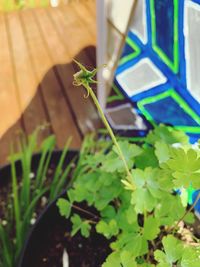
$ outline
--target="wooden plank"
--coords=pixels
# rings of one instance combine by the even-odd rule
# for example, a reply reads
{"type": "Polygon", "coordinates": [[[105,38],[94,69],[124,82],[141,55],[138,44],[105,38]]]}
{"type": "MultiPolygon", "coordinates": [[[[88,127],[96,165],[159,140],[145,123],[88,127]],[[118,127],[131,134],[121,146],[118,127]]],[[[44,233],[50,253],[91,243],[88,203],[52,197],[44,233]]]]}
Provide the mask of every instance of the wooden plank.
{"type": "MultiPolygon", "coordinates": [[[[37,83],[36,92],[31,101],[25,110],[23,115],[27,134],[31,134],[38,126],[49,125],[50,123],[49,119],[48,114],[45,107],[42,94],[41,93],[41,89],[39,85],[39,83],[42,78],[44,74],[42,71],[39,76],[35,70],[34,59],[34,54],[33,56],[32,51],[30,48],[30,44],[33,43],[37,43],[37,40],[31,30],[31,25],[28,25],[23,19],[23,14],[27,12],[28,11],[20,11],[22,12],[18,12],[18,14],[21,26],[28,55],[33,75],[37,83]],[[26,28],[30,26],[29,30],[26,28]],[[27,35],[27,31],[29,34],[30,35],[27,35]]],[[[52,133],[51,127],[45,127],[43,131],[40,133],[39,138],[39,143],[43,140],[50,134],[52,133]]]]}
{"type": "Polygon", "coordinates": [[[41,73],[46,73],[40,83],[40,85],[44,99],[48,112],[52,127],[57,139],[57,143],[59,148],[63,147],[68,137],[71,136],[73,137],[72,146],[76,148],[80,147],[81,141],[80,135],[77,129],[72,116],[71,111],[67,105],[58,81],[55,74],[53,67],[54,63],[50,55],[56,51],[57,51],[58,59],[63,60],[61,57],[62,55],[62,51],[58,51],[59,47],[58,48],[59,41],[56,35],[52,34],[51,30],[44,34],[43,31],[47,21],[46,19],[42,17],[39,19],[42,10],[37,9],[39,10],[27,11],[22,14],[24,23],[26,26],[26,30],[27,38],[35,40],[35,42],[33,41],[29,42],[30,49],[33,57],[35,69],[39,77],[41,73]],[[49,42],[52,46],[48,47],[49,42]],[[30,37],[34,34],[34,38],[30,37]]]}
{"type": "MultiPolygon", "coordinates": [[[[28,49],[27,44],[21,22],[19,18],[19,12],[8,13],[7,18],[8,28],[10,36],[11,42],[11,48],[13,55],[14,62],[16,75],[17,87],[20,100],[21,112],[25,111],[23,114],[23,120],[26,133],[29,134],[33,132],[37,126],[44,124],[47,120],[46,117],[40,96],[37,92],[39,82],[36,77],[33,68],[30,55],[28,49]]],[[[44,131],[44,137],[47,135],[44,131]]]]}
{"type": "Polygon", "coordinates": [[[19,121],[20,115],[20,107],[19,105],[17,91],[16,92],[15,76],[13,68],[12,56],[9,49],[10,45],[8,39],[7,31],[6,27],[5,18],[3,15],[0,15],[0,41],[1,45],[0,54],[0,78],[1,76],[0,83],[0,112],[1,116],[0,125],[0,165],[6,164],[10,148],[11,143],[15,138],[15,132],[22,128],[20,120],[19,121]]]}
{"type": "Polygon", "coordinates": [[[91,14],[96,16],[96,0],[87,0],[89,1],[84,1],[84,3],[87,7],[91,14]]]}
{"type": "MultiPolygon", "coordinates": [[[[75,55],[79,52],[85,47],[92,45],[96,46],[96,34],[94,30],[92,36],[91,32],[87,29],[91,29],[92,25],[87,25],[87,27],[84,26],[78,14],[74,12],[74,10],[71,3],[62,8],[50,9],[48,9],[49,19],[52,20],[52,23],[56,29],[58,35],[62,37],[64,46],[66,46],[70,47],[70,57],[75,55]],[[64,28],[68,29],[66,30],[68,31],[64,32],[64,28]],[[59,26],[60,23],[60,28],[59,26]]],[[[80,6],[79,2],[77,5],[80,6]]],[[[82,9],[80,9],[81,13],[82,9]]],[[[93,20],[93,24],[95,23],[93,20]]]]}
{"type": "Polygon", "coordinates": [[[85,40],[78,40],[80,44],[84,45],[83,41],[84,42],[89,42],[87,43],[86,43],[84,49],[87,45],[88,46],[85,50],[86,54],[90,57],[90,59],[94,67],[96,64],[96,52],[94,49],[90,49],[91,44],[92,45],[96,46],[96,9],[95,5],[96,1],[88,1],[84,2],[80,2],[83,4],[77,3],[79,4],[71,3],[64,7],[65,8],[60,8],[59,10],[62,14],[65,20],[62,25],[65,26],[66,23],[68,27],[68,34],[71,36],[75,37],[77,36],[85,40]],[[84,16],[84,11],[86,11],[90,17],[90,24],[86,22],[84,16]],[[86,7],[90,7],[94,9],[92,17],[91,16],[85,8],[86,7]],[[74,32],[76,32],[76,36],[74,36],[73,31],[74,27],[79,29],[74,32]],[[71,28],[69,28],[69,23],[71,24],[71,28]],[[83,34],[84,32],[84,36],[83,38],[83,34]]]}
{"type": "MultiPolygon", "coordinates": [[[[80,22],[79,17],[76,17],[76,20],[72,20],[70,17],[75,12],[71,12],[71,8],[67,8],[67,13],[60,10],[62,9],[48,10],[49,19],[51,23],[51,26],[48,22],[49,27],[54,28],[54,27],[60,39],[60,43],[64,44],[66,50],[65,55],[66,57],[68,54],[69,62],[76,54],[76,58],[80,61],[87,66],[93,67],[93,63],[87,53],[92,47],[94,51],[94,47],[88,46],[87,45],[95,42],[94,38],[86,31],[84,26],[80,22]],[[66,18],[69,18],[69,22],[68,22],[66,18]],[[77,51],[81,51],[78,54],[77,51]],[[70,36],[70,38],[67,37],[70,36]]],[[[75,71],[77,71],[77,67],[73,64],[71,66],[70,62],[69,64],[61,64],[57,66],[57,70],[62,84],[63,84],[63,88],[75,114],[76,119],[83,134],[85,134],[90,131],[94,131],[99,125],[99,117],[93,104],[89,98],[86,103],[83,97],[84,92],[79,88],[73,87],[72,82],[72,78],[75,71]],[[66,74],[68,74],[67,80],[66,78],[66,74]]]]}
{"type": "Polygon", "coordinates": [[[21,130],[22,132],[20,121],[19,119],[15,124],[10,127],[3,136],[0,141],[0,166],[2,166],[8,163],[9,162],[8,158],[10,154],[11,150],[11,146],[13,146],[14,151],[17,152],[18,148],[16,145],[16,141],[18,137],[18,133],[19,134],[21,130]]]}
{"type": "Polygon", "coordinates": [[[81,23],[81,24],[85,26],[88,32],[95,38],[96,38],[96,30],[97,32],[96,25],[96,11],[94,3],[94,1],[81,2],[81,0],[78,5],[76,2],[72,1],[68,6],[72,8],[73,10],[78,16],[81,23]],[[93,9],[93,13],[92,11],[93,9]]]}
{"type": "Polygon", "coordinates": [[[18,101],[18,97],[15,84],[15,78],[13,70],[12,60],[12,56],[10,53],[7,33],[6,29],[5,18],[3,15],[0,15],[0,42],[1,46],[0,53],[0,78],[1,76],[0,83],[0,112],[3,116],[1,120],[0,121],[0,137],[6,132],[9,127],[10,127],[19,119],[20,115],[20,106],[18,101]]]}

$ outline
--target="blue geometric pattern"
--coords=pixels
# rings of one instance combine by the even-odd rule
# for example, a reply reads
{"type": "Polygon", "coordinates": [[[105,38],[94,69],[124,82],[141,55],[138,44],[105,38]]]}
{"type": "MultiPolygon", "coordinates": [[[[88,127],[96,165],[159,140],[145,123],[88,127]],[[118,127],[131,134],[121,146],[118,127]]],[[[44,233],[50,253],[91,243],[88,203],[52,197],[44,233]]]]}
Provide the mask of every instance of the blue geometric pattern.
{"type": "MultiPolygon", "coordinates": [[[[132,103],[133,107],[137,110],[138,114],[142,115],[147,125],[153,125],[161,122],[172,125],[186,132],[190,137],[191,143],[200,138],[200,104],[194,96],[192,95],[187,87],[186,66],[185,44],[184,27],[184,11],[186,0],[145,0],[146,16],[146,22],[147,43],[143,44],[142,40],[132,31],[128,32],[127,42],[124,48],[120,62],[115,74],[114,84],[122,93],[128,101],[132,103]],[[125,73],[132,67],[137,65],[143,58],[148,58],[154,65],[166,78],[166,82],[152,87],[147,90],[141,91],[133,91],[132,95],[128,95],[125,89],[120,83],[118,78],[120,74],[125,73]],[[156,97],[173,89],[177,97],[174,99],[172,95],[166,94],[166,96],[156,101],[156,97]],[[149,104],[141,105],[146,99],[149,104]]],[[[194,0],[193,2],[200,5],[200,1],[194,0]]],[[[152,72],[157,70],[152,67],[152,72]]],[[[140,131],[143,136],[146,133],[140,131]]],[[[134,71],[133,73],[133,83],[134,81],[134,71]]]]}
{"type": "MultiPolygon", "coordinates": [[[[194,16],[199,24],[192,32],[194,36],[196,29],[200,28],[200,0],[138,0],[143,2],[145,10],[144,14],[146,14],[145,21],[147,40],[145,44],[140,35],[131,28],[128,34],[126,44],[123,50],[120,62],[115,74],[114,85],[115,90],[111,94],[118,92],[116,97],[112,95],[109,99],[117,99],[117,101],[109,101],[107,105],[112,107],[128,101],[141,117],[146,125],[147,130],[132,131],[129,135],[134,136],[144,136],[152,126],[161,123],[173,126],[184,131],[189,135],[191,143],[196,142],[200,137],[200,84],[194,83],[200,81],[198,71],[194,76],[193,86],[198,89],[194,92],[189,83],[191,73],[187,72],[191,59],[187,54],[188,42],[189,42],[186,29],[189,24],[186,26],[186,10],[188,6],[195,9],[194,16]],[[159,77],[159,72],[165,77],[164,82],[159,77]]],[[[196,59],[193,55],[193,62],[198,59],[198,64],[192,64],[200,67],[200,60],[198,52],[196,59]]],[[[195,201],[198,191],[192,193],[191,203],[195,201]]],[[[200,199],[195,207],[200,214],[200,199]]],[[[193,25],[190,20],[190,25],[193,25]]]]}

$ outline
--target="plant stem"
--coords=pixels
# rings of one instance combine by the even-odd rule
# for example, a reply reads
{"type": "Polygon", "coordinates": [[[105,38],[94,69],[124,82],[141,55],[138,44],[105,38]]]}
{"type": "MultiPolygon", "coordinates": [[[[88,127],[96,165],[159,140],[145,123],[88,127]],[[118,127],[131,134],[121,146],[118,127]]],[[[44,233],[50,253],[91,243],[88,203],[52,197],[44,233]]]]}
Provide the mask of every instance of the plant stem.
{"type": "Polygon", "coordinates": [[[83,85],[89,93],[93,100],[95,104],[103,122],[112,140],[118,151],[119,156],[120,158],[123,162],[127,175],[128,179],[131,183],[131,184],[135,189],[136,187],[134,183],[133,185],[133,179],[127,164],[126,160],[120,147],[112,130],[108,122],[100,105],[97,98],[92,89],[88,83],[83,83],[83,85]]]}
{"type": "Polygon", "coordinates": [[[184,219],[187,214],[191,212],[196,205],[200,198],[200,192],[199,192],[196,199],[193,204],[184,214],[181,218],[180,220],[179,218],[179,220],[175,226],[175,228],[177,228],[180,222],[184,219]]]}
{"type": "Polygon", "coordinates": [[[72,206],[73,208],[86,214],[93,217],[93,218],[100,219],[99,216],[96,215],[91,212],[88,211],[80,207],[73,204],[72,206]]]}
{"type": "Polygon", "coordinates": [[[12,183],[12,187],[13,201],[14,211],[16,227],[16,238],[17,246],[20,250],[21,249],[22,243],[21,230],[21,226],[20,209],[20,205],[19,201],[18,188],[17,179],[15,163],[13,153],[12,151],[11,158],[11,167],[12,183]]]}

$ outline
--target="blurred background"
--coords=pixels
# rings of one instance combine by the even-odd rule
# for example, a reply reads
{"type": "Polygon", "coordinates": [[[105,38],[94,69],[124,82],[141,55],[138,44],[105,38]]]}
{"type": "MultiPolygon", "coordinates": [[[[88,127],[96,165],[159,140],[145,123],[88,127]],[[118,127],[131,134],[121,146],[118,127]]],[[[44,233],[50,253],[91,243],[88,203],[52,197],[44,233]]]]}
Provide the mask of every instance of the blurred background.
{"type": "Polygon", "coordinates": [[[97,65],[101,66],[106,63],[107,67],[99,69],[97,76],[98,84],[93,88],[108,119],[111,126],[116,133],[129,138],[143,138],[149,130],[161,123],[172,126],[188,134],[192,143],[196,142],[200,136],[200,80],[199,76],[200,60],[199,46],[200,38],[200,0],[102,0],[17,0],[0,0],[0,7],[0,114],[0,164],[5,163],[9,153],[10,145],[21,130],[30,135],[38,126],[44,125],[40,139],[42,140],[51,133],[55,134],[58,148],[62,148],[69,136],[73,137],[72,148],[79,148],[85,134],[101,127],[98,114],[91,100],[83,98],[83,89],[78,89],[72,85],[73,75],[78,69],[71,59],[75,58],[91,70],[97,65]]]}
{"type": "Polygon", "coordinates": [[[96,43],[96,4],[94,0],[82,1],[70,0],[72,1],[40,0],[20,1],[9,0],[4,1],[0,0],[0,42],[1,46],[0,53],[0,112],[1,116],[0,123],[0,164],[5,164],[10,148],[10,144],[14,142],[19,132],[23,131],[27,134],[31,133],[39,126],[45,126],[40,137],[41,141],[51,133],[56,134],[57,148],[62,148],[69,136],[73,136],[72,145],[73,148],[79,148],[84,134],[89,131],[93,131],[98,123],[98,115],[90,100],[86,102],[83,98],[83,93],[80,89],[74,88],[72,84],[73,74],[77,71],[77,67],[72,63],[72,59],[76,58],[90,68],[95,67],[96,63],[95,49],[96,43]]]}

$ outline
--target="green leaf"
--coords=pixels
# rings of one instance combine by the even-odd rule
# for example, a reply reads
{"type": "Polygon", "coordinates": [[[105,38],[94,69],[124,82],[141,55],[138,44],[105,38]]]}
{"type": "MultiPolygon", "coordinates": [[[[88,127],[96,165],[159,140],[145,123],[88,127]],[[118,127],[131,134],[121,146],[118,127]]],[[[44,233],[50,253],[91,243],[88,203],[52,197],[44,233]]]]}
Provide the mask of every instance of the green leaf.
{"type": "MultiPolygon", "coordinates": [[[[111,151],[103,158],[102,165],[102,170],[106,171],[107,172],[121,172],[119,173],[125,172],[124,164],[119,155],[118,152],[117,148],[114,146],[112,151],[111,151]]],[[[126,160],[127,164],[129,168],[132,168],[134,163],[134,158],[140,154],[142,153],[142,149],[138,146],[134,144],[131,144],[127,141],[120,141],[118,142],[121,149],[126,160]]]]}
{"type": "Polygon", "coordinates": [[[200,158],[199,153],[200,152],[195,149],[190,148],[188,149],[180,147],[181,148],[172,148],[171,151],[171,155],[170,159],[166,162],[166,166],[172,171],[172,175],[175,179],[174,180],[174,185],[177,187],[188,187],[192,184],[193,188],[199,188],[200,184],[200,158]]]}
{"type": "Polygon", "coordinates": [[[156,250],[154,254],[154,256],[157,262],[158,260],[159,264],[156,266],[163,267],[170,267],[172,266],[171,263],[167,262],[166,254],[164,252],[160,250],[156,250]]]}
{"type": "MultiPolygon", "coordinates": [[[[129,159],[135,159],[133,158],[141,154],[142,153],[142,149],[140,147],[135,144],[130,143],[126,140],[122,141],[118,141],[118,143],[124,156],[127,161],[129,161],[129,159]]],[[[115,145],[113,148],[113,150],[119,157],[119,155],[118,151],[115,145]]]]}
{"type": "Polygon", "coordinates": [[[176,130],[174,128],[160,124],[160,125],[155,127],[155,129],[148,134],[146,138],[146,142],[150,144],[154,144],[158,141],[161,141],[167,144],[172,144],[176,143],[187,144],[189,143],[189,139],[187,135],[184,132],[176,130]]]}
{"type": "Polygon", "coordinates": [[[80,216],[78,214],[74,214],[71,218],[72,226],[72,230],[71,235],[73,236],[79,231],[81,232],[82,236],[86,237],[87,238],[88,238],[90,234],[91,226],[89,222],[90,221],[85,220],[82,220],[80,216]]]}
{"type": "Polygon", "coordinates": [[[111,201],[115,199],[119,196],[123,189],[122,185],[120,180],[115,180],[111,185],[106,187],[107,186],[102,187],[95,195],[95,207],[100,211],[104,209],[111,201]]]}
{"type": "Polygon", "coordinates": [[[102,168],[100,168],[104,171],[111,173],[113,173],[117,171],[120,172],[124,172],[124,165],[122,161],[120,159],[118,155],[112,151],[110,153],[105,156],[104,161],[103,163],[102,161],[102,168]]]}
{"type": "Polygon", "coordinates": [[[162,225],[166,225],[171,226],[173,225],[175,221],[177,221],[182,217],[185,212],[185,208],[182,205],[180,198],[181,197],[177,195],[163,194],[163,197],[159,202],[156,207],[155,212],[155,217],[158,218],[159,218],[161,226],[162,225]]]}
{"type": "MultiPolygon", "coordinates": [[[[124,249],[130,251],[132,251],[134,256],[137,257],[141,255],[141,251],[143,247],[143,240],[144,240],[142,236],[139,234],[135,235],[133,235],[131,239],[125,244],[124,249]]],[[[143,255],[143,252],[142,253],[143,255]]]]}
{"type": "Polygon", "coordinates": [[[137,267],[137,265],[135,261],[135,257],[134,257],[132,252],[130,251],[123,250],[120,254],[120,256],[121,262],[123,267],[137,267]]]}
{"type": "Polygon", "coordinates": [[[140,234],[138,234],[139,229],[135,232],[130,232],[132,231],[126,232],[124,232],[119,235],[118,236],[116,241],[111,243],[111,247],[113,250],[122,251],[130,251],[135,258],[139,256],[145,255],[148,251],[148,247],[147,240],[140,234]]]}
{"type": "Polygon", "coordinates": [[[121,261],[120,257],[120,253],[118,252],[114,252],[112,253],[107,257],[106,262],[101,266],[104,267],[121,267],[121,265],[120,261],[121,261]]]}
{"type": "Polygon", "coordinates": [[[160,250],[156,250],[154,254],[155,258],[155,259],[161,264],[157,266],[173,266],[176,262],[180,260],[183,252],[183,247],[180,241],[173,236],[171,235],[167,235],[169,236],[164,237],[162,241],[164,249],[164,252],[160,250]]]}
{"type": "Polygon", "coordinates": [[[108,223],[102,220],[98,222],[98,224],[96,226],[96,231],[101,234],[102,234],[107,238],[109,239],[110,238],[113,236],[117,235],[119,231],[119,230],[116,220],[113,219],[108,222],[108,223]]]}
{"type": "Polygon", "coordinates": [[[189,212],[191,213],[187,213],[187,214],[184,218],[184,222],[188,223],[189,224],[193,224],[195,221],[195,216],[193,212],[189,212]]]}
{"type": "Polygon", "coordinates": [[[187,247],[185,247],[184,250],[181,262],[181,267],[199,267],[200,259],[200,253],[197,249],[195,252],[195,249],[187,247]]]}
{"type": "Polygon", "coordinates": [[[144,237],[148,240],[152,240],[155,239],[160,231],[159,225],[159,221],[158,219],[151,216],[145,219],[144,226],[144,234],[143,232],[144,237]]]}
{"type": "Polygon", "coordinates": [[[170,157],[169,147],[166,143],[160,142],[159,141],[155,143],[155,153],[157,157],[159,162],[162,163],[167,161],[170,157]]]}
{"type": "Polygon", "coordinates": [[[159,177],[160,171],[158,168],[154,168],[148,167],[149,168],[145,168],[145,170],[136,169],[132,170],[132,175],[137,187],[140,188],[146,188],[151,194],[153,196],[156,198],[160,198],[162,196],[162,192],[160,189],[159,177]]]}
{"type": "Polygon", "coordinates": [[[81,232],[82,236],[86,237],[87,238],[88,238],[90,234],[91,226],[89,223],[89,222],[86,221],[82,223],[81,228],[81,232]]]}
{"type": "Polygon", "coordinates": [[[79,215],[75,214],[71,217],[72,226],[72,230],[71,235],[73,236],[80,230],[82,225],[82,221],[79,215]]]}
{"type": "Polygon", "coordinates": [[[126,218],[129,224],[131,224],[137,222],[137,215],[135,211],[133,206],[131,205],[127,211],[126,212],[126,218]]]}
{"type": "Polygon", "coordinates": [[[154,168],[158,167],[158,161],[156,155],[155,157],[155,152],[153,147],[148,146],[144,146],[143,149],[142,153],[138,156],[136,156],[135,160],[135,164],[137,168],[144,169],[147,167],[151,167],[154,168]]]}
{"type": "Polygon", "coordinates": [[[67,195],[71,204],[75,201],[75,190],[74,189],[70,189],[67,191],[67,195]]]}
{"type": "Polygon", "coordinates": [[[132,194],[132,198],[131,202],[134,206],[135,204],[135,209],[137,213],[145,213],[143,212],[148,211],[150,212],[155,208],[156,204],[163,194],[163,192],[160,187],[159,180],[159,169],[155,168],[154,170],[150,167],[149,167],[144,170],[136,169],[132,170],[132,176],[137,188],[136,189],[132,194]]]}
{"type": "Polygon", "coordinates": [[[135,205],[135,210],[137,213],[141,213],[141,214],[145,212],[146,211],[151,212],[154,208],[155,207],[157,202],[155,198],[151,195],[148,189],[144,188],[138,188],[140,189],[136,189],[132,194],[132,197],[131,204],[135,205]]]}
{"type": "Polygon", "coordinates": [[[108,219],[111,219],[115,217],[116,216],[116,212],[113,206],[109,205],[108,206],[104,208],[101,212],[101,217],[108,219]]]}
{"type": "Polygon", "coordinates": [[[59,199],[56,204],[57,204],[57,205],[59,209],[60,215],[65,217],[68,218],[69,218],[71,211],[71,203],[67,200],[63,198],[59,198],[59,199]]]}

